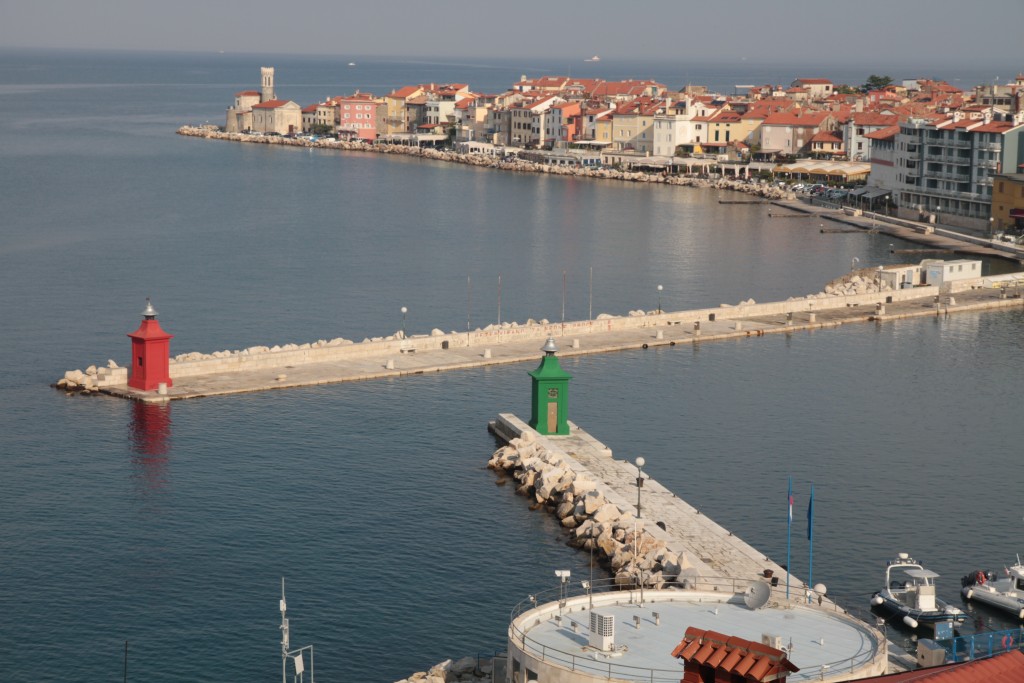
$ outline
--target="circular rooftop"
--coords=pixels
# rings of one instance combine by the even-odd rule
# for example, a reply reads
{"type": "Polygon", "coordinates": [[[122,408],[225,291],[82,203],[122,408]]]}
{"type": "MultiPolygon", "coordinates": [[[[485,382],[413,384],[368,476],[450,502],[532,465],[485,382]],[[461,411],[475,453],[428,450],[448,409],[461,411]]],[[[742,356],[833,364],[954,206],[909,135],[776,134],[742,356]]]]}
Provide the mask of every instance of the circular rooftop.
{"type": "Polygon", "coordinates": [[[744,600],[752,584],[764,582],[701,578],[688,584],[657,590],[648,589],[608,590],[606,585],[589,594],[577,581],[533,597],[516,606],[509,630],[509,666],[513,683],[557,681],[563,683],[616,679],[634,681],[680,681],[684,662],[672,655],[690,627],[773,647],[781,651],[800,670],[789,675],[787,681],[841,680],[885,673],[888,666],[885,635],[825,599],[821,604],[793,590],[787,600],[785,585],[773,588],[765,606],[751,610],[744,600]],[[591,624],[597,629],[592,639],[591,624]]]}

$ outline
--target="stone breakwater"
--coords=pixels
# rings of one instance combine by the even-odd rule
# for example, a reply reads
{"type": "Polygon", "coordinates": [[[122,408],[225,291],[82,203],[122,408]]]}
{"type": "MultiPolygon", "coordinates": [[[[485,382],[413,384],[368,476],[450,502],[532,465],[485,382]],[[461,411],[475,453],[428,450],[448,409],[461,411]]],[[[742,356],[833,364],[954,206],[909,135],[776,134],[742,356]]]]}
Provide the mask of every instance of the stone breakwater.
{"type": "Polygon", "coordinates": [[[468,656],[454,661],[450,659],[445,660],[432,667],[426,672],[417,672],[406,678],[395,683],[455,683],[473,681],[477,683],[484,683],[493,680],[495,662],[490,659],[482,659],[468,656]]]}
{"type": "MultiPolygon", "coordinates": [[[[753,299],[701,309],[667,312],[632,310],[625,315],[599,314],[592,320],[557,322],[530,319],[525,322],[504,322],[465,332],[432,329],[429,334],[406,335],[399,331],[390,335],[367,338],[357,342],[341,337],[311,342],[253,346],[241,349],[177,354],[170,359],[169,371],[172,381],[231,373],[245,373],[255,371],[275,371],[276,381],[283,382],[288,376],[282,369],[319,363],[352,362],[381,357],[397,358],[409,353],[480,348],[487,359],[490,348],[511,343],[556,338],[582,338],[603,333],[630,332],[644,329],[682,325],[691,326],[697,321],[725,321],[812,311],[816,313],[853,306],[878,303],[881,296],[865,268],[864,277],[854,274],[846,284],[838,280],[818,293],[777,302],[757,303],[753,299]]],[[[91,366],[85,370],[68,370],[53,386],[71,392],[91,393],[127,386],[128,370],[110,359],[105,367],[91,366]]],[[[892,302],[928,298],[939,293],[937,287],[919,287],[912,289],[884,291],[884,298],[892,302]]],[[[968,288],[973,281],[954,282],[953,290],[968,288]]]]}
{"type": "Polygon", "coordinates": [[[183,126],[176,132],[185,136],[253,143],[413,156],[428,159],[515,172],[536,173],[648,183],[656,183],[679,186],[731,190],[751,194],[767,199],[794,199],[794,194],[769,185],[750,183],[727,179],[712,180],[691,175],[673,175],[603,168],[596,169],[577,167],[549,165],[516,158],[508,160],[491,155],[468,153],[383,143],[370,144],[359,141],[343,141],[311,140],[239,133],[227,133],[213,127],[201,126],[183,126]]]}
{"type": "Polygon", "coordinates": [[[532,500],[536,507],[543,507],[553,514],[570,533],[570,545],[591,551],[613,575],[617,585],[663,588],[666,584],[685,580],[689,576],[696,577],[703,563],[686,552],[676,553],[668,549],[666,540],[645,529],[646,520],[637,518],[635,507],[626,503],[577,464],[570,464],[564,454],[552,450],[537,441],[533,431],[526,430],[495,452],[488,463],[488,467],[509,476],[515,483],[516,493],[532,500]]]}

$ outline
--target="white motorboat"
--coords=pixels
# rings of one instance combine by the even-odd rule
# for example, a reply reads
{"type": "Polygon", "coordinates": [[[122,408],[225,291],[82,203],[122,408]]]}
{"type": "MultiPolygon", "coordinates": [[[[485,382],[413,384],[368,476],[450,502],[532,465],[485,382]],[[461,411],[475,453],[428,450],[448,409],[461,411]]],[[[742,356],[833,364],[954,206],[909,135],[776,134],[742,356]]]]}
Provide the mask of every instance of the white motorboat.
{"type": "Polygon", "coordinates": [[[937,597],[935,580],[939,575],[935,572],[924,568],[906,553],[899,553],[896,559],[887,562],[885,577],[885,587],[871,598],[871,604],[881,610],[899,617],[905,625],[913,629],[921,627],[932,627],[940,623],[951,623],[955,626],[966,620],[966,614],[958,608],[948,604],[937,597]]]}
{"type": "Polygon", "coordinates": [[[1020,620],[1024,620],[1024,567],[1018,555],[1016,564],[1011,567],[1004,569],[1004,575],[1000,576],[993,572],[976,571],[962,578],[962,594],[965,599],[977,601],[1009,612],[1020,620]]]}

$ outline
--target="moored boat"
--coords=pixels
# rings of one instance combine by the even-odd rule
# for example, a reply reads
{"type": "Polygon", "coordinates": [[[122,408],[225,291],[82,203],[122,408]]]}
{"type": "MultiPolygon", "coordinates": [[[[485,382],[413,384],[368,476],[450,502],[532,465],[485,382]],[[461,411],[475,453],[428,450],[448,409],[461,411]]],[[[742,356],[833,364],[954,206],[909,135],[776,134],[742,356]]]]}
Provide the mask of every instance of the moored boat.
{"type": "Polygon", "coordinates": [[[1004,569],[1005,576],[999,576],[994,572],[976,571],[962,578],[962,594],[965,599],[977,601],[1011,613],[1020,620],[1024,620],[1024,568],[1018,555],[1016,564],[1011,567],[1004,569]]]}
{"type": "Polygon", "coordinates": [[[913,629],[920,628],[934,628],[936,624],[951,623],[954,627],[966,620],[966,614],[958,608],[948,604],[937,597],[936,592],[935,579],[939,576],[936,572],[926,569],[906,553],[899,553],[896,559],[887,562],[885,577],[885,587],[871,598],[871,605],[900,618],[903,624],[913,629]]]}

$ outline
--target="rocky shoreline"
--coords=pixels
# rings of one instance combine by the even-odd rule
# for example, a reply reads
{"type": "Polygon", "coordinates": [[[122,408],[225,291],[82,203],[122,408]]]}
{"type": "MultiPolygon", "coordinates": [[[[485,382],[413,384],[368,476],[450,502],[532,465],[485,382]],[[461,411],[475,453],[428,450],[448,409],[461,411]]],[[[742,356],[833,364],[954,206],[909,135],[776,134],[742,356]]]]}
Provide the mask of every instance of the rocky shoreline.
{"type": "Polygon", "coordinates": [[[588,168],[550,165],[519,159],[505,160],[491,155],[477,154],[465,154],[453,151],[383,143],[373,144],[357,141],[311,140],[278,136],[253,135],[240,133],[226,133],[213,126],[182,126],[176,131],[179,135],[241,142],[387,154],[396,154],[507,171],[549,174],[648,183],[656,183],[679,186],[737,191],[767,199],[794,199],[792,193],[771,185],[745,182],[731,179],[709,179],[688,175],[626,171],[608,168],[588,168]]]}

